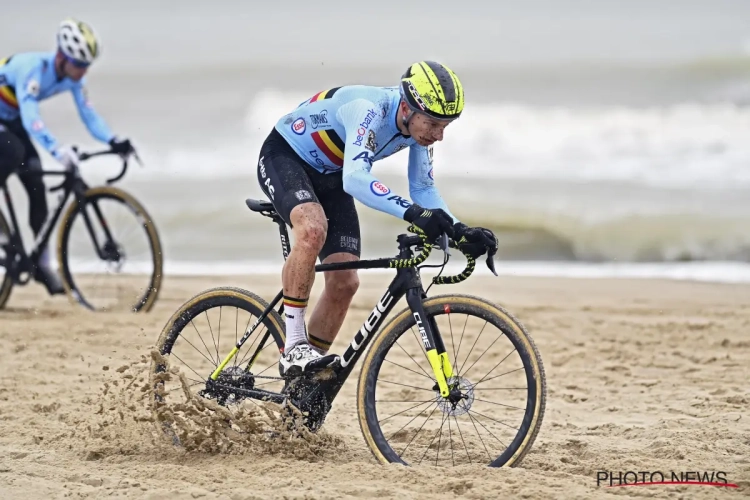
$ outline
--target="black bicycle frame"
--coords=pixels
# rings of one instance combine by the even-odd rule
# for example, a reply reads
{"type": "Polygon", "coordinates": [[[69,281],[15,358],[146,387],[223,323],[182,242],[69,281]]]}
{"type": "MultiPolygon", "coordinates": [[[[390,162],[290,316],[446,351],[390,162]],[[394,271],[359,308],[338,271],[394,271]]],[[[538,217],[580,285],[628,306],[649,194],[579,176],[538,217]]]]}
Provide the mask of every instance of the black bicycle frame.
{"type": "MultiPolygon", "coordinates": [[[[434,321],[423,321],[427,316],[422,301],[426,297],[419,274],[415,267],[396,268],[396,275],[385,292],[355,335],[341,359],[341,368],[337,369],[333,378],[318,380],[318,390],[323,390],[329,403],[333,401],[372,339],[397,303],[404,296],[418,326],[425,351],[435,349],[438,355],[445,353],[445,346],[438,332],[434,321]]],[[[315,265],[315,272],[337,271],[355,269],[367,269],[390,268],[390,258],[377,259],[315,265]]],[[[421,242],[420,237],[403,234],[397,237],[399,248],[398,259],[410,259],[414,256],[411,247],[421,242]]],[[[281,299],[284,291],[280,291],[238,342],[234,348],[239,349],[281,299]]],[[[264,390],[231,388],[234,392],[241,393],[252,398],[269,400],[279,403],[283,402],[284,396],[264,390]]],[[[286,259],[289,253],[289,238],[285,223],[276,213],[267,214],[278,224],[282,249],[286,259]]],[[[248,371],[272,334],[267,330],[244,369],[248,371]]],[[[281,353],[284,348],[284,340],[274,333],[273,337],[281,353]]],[[[209,380],[209,385],[220,386],[224,385],[215,381],[220,371],[218,369],[209,380]]],[[[279,313],[283,313],[283,302],[279,309],[279,313]]]]}
{"type": "MultiPolygon", "coordinates": [[[[0,265],[4,265],[9,272],[14,266],[8,265],[15,261],[16,253],[21,256],[19,271],[15,273],[14,280],[24,284],[29,278],[23,280],[19,277],[21,272],[33,273],[34,267],[40,252],[47,244],[54,228],[65,206],[67,200],[73,189],[66,187],[59,204],[52,214],[46,219],[39,235],[36,239],[31,252],[27,254],[20,234],[18,220],[8,187],[2,186],[5,202],[8,208],[9,217],[8,222],[10,227],[9,246],[10,251],[7,255],[8,262],[0,261],[0,265]]],[[[50,171],[40,171],[29,175],[49,176],[56,175],[65,176],[70,174],[66,172],[50,171]]]]}
{"type": "MultiPolygon", "coordinates": [[[[46,247],[50,237],[72,193],[79,207],[83,207],[88,186],[79,174],[78,167],[71,170],[62,171],[44,170],[27,172],[23,175],[31,175],[43,177],[52,176],[64,176],[63,182],[49,189],[50,192],[63,191],[59,199],[59,203],[52,215],[47,217],[30,253],[26,253],[20,233],[17,217],[7,185],[0,185],[8,208],[10,229],[8,251],[5,259],[0,259],[0,265],[6,268],[14,282],[18,284],[24,284],[28,282],[35,270],[35,264],[42,249],[46,247]],[[20,255],[20,261],[15,265],[17,260],[16,254],[20,255]],[[20,276],[24,273],[29,273],[24,279],[20,276]]],[[[97,240],[96,235],[87,212],[82,209],[82,214],[87,228],[96,248],[100,258],[104,259],[103,251],[97,240]]],[[[94,210],[108,241],[113,241],[113,237],[98,205],[94,204],[94,210]]],[[[110,150],[93,153],[80,153],[80,159],[85,160],[95,156],[113,154],[110,150]]],[[[122,171],[116,177],[106,180],[107,184],[112,184],[123,177],[127,169],[128,161],[124,159],[122,171]]]]}

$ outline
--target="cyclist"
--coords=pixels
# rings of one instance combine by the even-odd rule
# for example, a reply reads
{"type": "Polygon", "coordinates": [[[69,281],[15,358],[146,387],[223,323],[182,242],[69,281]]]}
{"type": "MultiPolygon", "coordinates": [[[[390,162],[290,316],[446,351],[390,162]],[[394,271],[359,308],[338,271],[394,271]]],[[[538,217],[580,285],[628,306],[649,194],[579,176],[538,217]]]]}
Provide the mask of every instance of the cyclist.
{"type": "MultiPolygon", "coordinates": [[[[115,137],[104,121],[94,110],[87,94],[84,77],[90,65],[101,53],[100,43],[91,27],[85,23],[72,19],[66,19],[60,25],[57,34],[57,49],[52,52],[33,52],[19,53],[0,60],[0,184],[13,172],[17,172],[29,198],[29,224],[36,237],[40,233],[48,214],[45,186],[42,177],[33,173],[41,170],[41,160],[30,138],[42,145],[51,155],[67,168],[71,168],[79,162],[76,153],[70,146],[59,143],[51,134],[42,120],[39,111],[39,102],[65,91],[72,93],[80,117],[93,137],[101,142],[108,143],[113,151],[122,155],[130,154],[134,150],[129,140],[115,137]]],[[[48,249],[44,248],[39,257],[34,278],[45,285],[50,294],[65,293],[59,278],[50,266],[48,249]]]]}
{"type": "Polygon", "coordinates": [[[444,129],[462,114],[465,94],[458,78],[448,67],[435,62],[425,61],[410,65],[397,87],[380,87],[358,85],[342,86],[317,93],[279,120],[261,147],[258,165],[258,180],[277,211],[292,228],[294,243],[282,271],[286,333],[285,347],[278,368],[283,377],[289,378],[339,364],[340,357],[327,353],[340,328],[359,282],[356,270],[326,272],[324,290],[309,320],[309,334],[304,322],[309,294],[315,277],[314,268],[316,257],[324,263],[356,261],[361,254],[360,229],[354,200],[409,222],[432,242],[445,232],[477,257],[486,251],[497,252],[497,240],[492,232],[483,228],[471,228],[457,221],[444,202],[434,184],[433,165],[433,144],[443,139],[444,129]],[[414,202],[392,191],[370,173],[372,163],[409,148],[408,165],[409,190],[414,202]]]}

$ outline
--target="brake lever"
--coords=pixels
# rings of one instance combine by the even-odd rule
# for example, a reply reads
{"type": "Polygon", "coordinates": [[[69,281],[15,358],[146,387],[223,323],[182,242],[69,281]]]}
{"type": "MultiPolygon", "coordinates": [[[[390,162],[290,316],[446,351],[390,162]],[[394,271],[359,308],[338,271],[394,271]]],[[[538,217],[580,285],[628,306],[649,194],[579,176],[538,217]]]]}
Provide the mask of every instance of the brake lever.
{"type": "Polygon", "coordinates": [[[495,276],[499,276],[498,275],[495,269],[494,258],[494,252],[490,253],[488,250],[488,253],[486,261],[487,266],[490,270],[495,276]]]}
{"type": "Polygon", "coordinates": [[[135,150],[133,150],[132,154],[139,165],[139,166],[143,167],[143,164],[139,156],[135,150]]]}
{"type": "Polygon", "coordinates": [[[442,233],[442,235],[438,238],[437,243],[438,248],[439,248],[444,251],[447,256],[450,257],[450,252],[449,248],[450,248],[448,235],[446,233],[442,233]]]}

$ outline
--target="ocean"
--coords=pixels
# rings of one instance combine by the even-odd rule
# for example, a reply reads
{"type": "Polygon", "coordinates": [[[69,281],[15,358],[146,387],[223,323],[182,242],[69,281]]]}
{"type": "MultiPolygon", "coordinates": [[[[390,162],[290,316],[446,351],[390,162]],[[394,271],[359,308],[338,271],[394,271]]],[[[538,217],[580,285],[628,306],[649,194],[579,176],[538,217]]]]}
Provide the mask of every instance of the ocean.
{"type": "MultiPolygon", "coordinates": [[[[498,271],[509,274],[686,278],[750,282],[750,1],[606,1],[446,2],[328,2],[324,5],[296,0],[262,6],[242,1],[116,2],[35,0],[7,5],[0,26],[0,46],[5,53],[53,49],[56,25],[69,14],[90,22],[103,40],[102,59],[89,71],[88,86],[94,105],[116,133],[132,138],[146,165],[133,165],[121,185],[146,205],[162,236],[168,273],[279,272],[282,260],[275,224],[245,208],[244,199],[262,197],[255,171],[259,147],[277,119],[320,90],[344,84],[393,85],[411,62],[432,58],[450,65],[464,81],[467,103],[463,117],[447,130],[444,141],[435,146],[435,180],[452,211],[465,222],[492,228],[499,235],[498,271]]],[[[395,236],[406,228],[404,222],[359,204],[365,259],[394,254],[395,236]]],[[[47,126],[61,139],[91,150],[101,147],[86,132],[69,97],[61,96],[40,104],[47,126]]],[[[397,192],[407,194],[405,152],[375,164],[372,172],[397,192]]],[[[85,178],[94,185],[117,171],[117,160],[105,157],[83,165],[85,178]]],[[[15,179],[9,181],[24,223],[26,198],[15,179]]],[[[49,155],[42,154],[47,168],[59,168],[49,155]]]]}

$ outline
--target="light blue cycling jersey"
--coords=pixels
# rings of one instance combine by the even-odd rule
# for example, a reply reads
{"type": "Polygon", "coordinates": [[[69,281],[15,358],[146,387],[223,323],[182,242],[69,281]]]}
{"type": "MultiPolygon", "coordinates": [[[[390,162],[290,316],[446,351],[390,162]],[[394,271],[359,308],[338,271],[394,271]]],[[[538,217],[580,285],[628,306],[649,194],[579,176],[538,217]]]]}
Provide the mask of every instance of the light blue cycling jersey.
{"type": "Polygon", "coordinates": [[[80,116],[92,136],[105,143],[109,142],[114,136],[104,121],[94,110],[88,98],[85,88],[85,77],[77,82],[69,78],[58,78],[54,66],[55,52],[31,52],[16,54],[0,61],[0,120],[12,121],[20,117],[24,127],[34,139],[52,154],[59,145],[42,121],[38,102],[65,91],[71,91],[80,116]]]}
{"type": "Polygon", "coordinates": [[[457,218],[451,214],[434,183],[432,148],[418,145],[413,137],[402,135],[397,125],[398,106],[401,98],[398,87],[381,87],[353,85],[339,87],[320,92],[302,103],[292,112],[282,117],[275,125],[276,130],[283,136],[298,155],[314,168],[325,174],[342,172],[344,190],[366,206],[402,218],[411,201],[393,192],[370,173],[373,163],[409,147],[408,175],[410,195],[414,202],[425,208],[442,208],[457,222],[457,218]]]}

